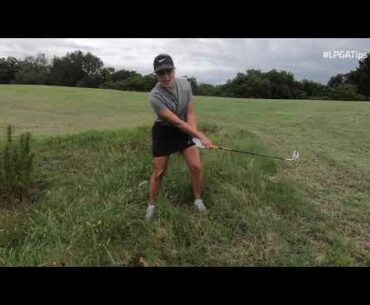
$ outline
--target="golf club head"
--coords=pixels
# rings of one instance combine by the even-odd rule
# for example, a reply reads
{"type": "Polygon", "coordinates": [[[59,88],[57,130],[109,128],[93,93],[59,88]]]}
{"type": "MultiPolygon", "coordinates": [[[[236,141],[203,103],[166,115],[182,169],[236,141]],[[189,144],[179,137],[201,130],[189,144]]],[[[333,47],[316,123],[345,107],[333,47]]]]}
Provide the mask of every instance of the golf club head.
{"type": "Polygon", "coordinates": [[[297,151],[293,151],[292,160],[295,161],[299,159],[299,152],[297,151]]]}

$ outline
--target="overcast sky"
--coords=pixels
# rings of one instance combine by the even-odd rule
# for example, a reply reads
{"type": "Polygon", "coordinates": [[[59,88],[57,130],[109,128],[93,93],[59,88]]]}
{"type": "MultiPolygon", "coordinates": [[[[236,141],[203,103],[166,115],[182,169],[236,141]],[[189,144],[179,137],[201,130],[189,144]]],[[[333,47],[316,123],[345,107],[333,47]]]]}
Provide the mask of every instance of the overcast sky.
{"type": "Polygon", "coordinates": [[[272,69],[291,71],[299,81],[304,78],[325,83],[334,75],[348,72],[358,67],[358,59],[343,58],[329,59],[323,57],[323,51],[343,51],[370,52],[370,39],[230,39],[120,39],[89,39],[76,38],[64,39],[0,39],[0,57],[13,56],[19,58],[44,52],[50,59],[53,55],[62,56],[69,52],[80,50],[84,52],[90,52],[100,58],[106,67],[134,70],[143,74],[152,73],[152,62],[155,56],[161,53],[169,53],[174,60],[178,76],[195,76],[199,82],[217,84],[224,83],[235,76],[237,72],[244,72],[248,69],[259,69],[266,72],[272,69]]]}

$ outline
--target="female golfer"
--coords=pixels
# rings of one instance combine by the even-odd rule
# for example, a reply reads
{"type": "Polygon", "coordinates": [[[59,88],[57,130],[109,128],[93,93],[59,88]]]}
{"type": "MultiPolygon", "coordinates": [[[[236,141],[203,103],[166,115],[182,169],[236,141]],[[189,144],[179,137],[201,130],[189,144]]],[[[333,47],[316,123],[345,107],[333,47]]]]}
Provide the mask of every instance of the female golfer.
{"type": "Polygon", "coordinates": [[[163,176],[164,177],[168,164],[170,155],[177,152],[182,153],[190,171],[191,175],[194,197],[194,205],[200,212],[207,211],[202,199],[204,194],[203,173],[199,150],[192,140],[193,136],[199,139],[206,148],[213,148],[211,141],[202,133],[197,128],[195,112],[192,100],[192,91],[190,83],[185,79],[175,78],[175,67],[172,58],[166,54],[160,54],[154,60],[153,66],[158,82],[155,87],[151,90],[149,99],[157,118],[152,129],[152,149],[154,160],[154,169],[151,178],[149,199],[146,217],[147,221],[153,218],[156,202],[163,176]]]}

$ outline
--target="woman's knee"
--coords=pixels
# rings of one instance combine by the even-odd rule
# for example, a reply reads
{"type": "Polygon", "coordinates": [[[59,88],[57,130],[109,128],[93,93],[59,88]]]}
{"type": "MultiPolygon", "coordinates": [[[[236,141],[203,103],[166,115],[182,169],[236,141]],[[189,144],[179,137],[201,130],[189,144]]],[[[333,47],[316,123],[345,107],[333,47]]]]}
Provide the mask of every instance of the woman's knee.
{"type": "Polygon", "coordinates": [[[156,180],[160,180],[165,176],[167,168],[166,167],[162,167],[160,168],[155,168],[153,174],[153,175],[156,180]]]}
{"type": "Polygon", "coordinates": [[[201,164],[197,163],[193,163],[195,164],[191,164],[190,163],[189,168],[192,174],[201,174],[203,169],[202,168],[201,164]]]}

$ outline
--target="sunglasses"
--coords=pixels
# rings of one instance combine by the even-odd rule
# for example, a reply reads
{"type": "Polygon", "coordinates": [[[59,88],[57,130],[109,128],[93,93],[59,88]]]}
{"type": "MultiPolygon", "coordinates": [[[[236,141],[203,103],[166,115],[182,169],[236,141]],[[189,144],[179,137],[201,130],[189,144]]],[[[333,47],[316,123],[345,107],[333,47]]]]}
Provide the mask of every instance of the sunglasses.
{"type": "Polygon", "coordinates": [[[160,76],[164,76],[166,74],[171,74],[173,71],[173,69],[162,69],[164,70],[157,71],[156,74],[160,76]]]}

